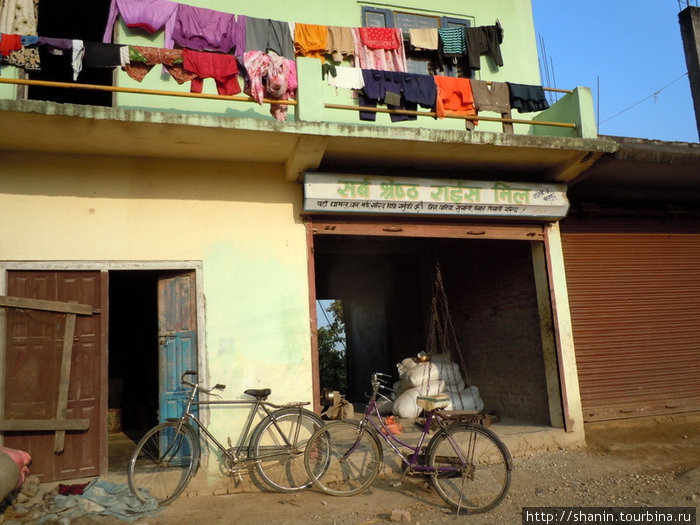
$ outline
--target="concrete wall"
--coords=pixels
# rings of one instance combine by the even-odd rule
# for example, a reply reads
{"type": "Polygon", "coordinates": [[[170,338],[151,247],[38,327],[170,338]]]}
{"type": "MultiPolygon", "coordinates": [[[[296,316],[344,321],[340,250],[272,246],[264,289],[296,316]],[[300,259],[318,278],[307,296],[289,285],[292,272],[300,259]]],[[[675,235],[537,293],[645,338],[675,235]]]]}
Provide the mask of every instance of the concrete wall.
{"type": "MultiPolygon", "coordinates": [[[[7,261],[201,261],[206,311],[206,341],[207,371],[212,381],[227,384],[226,398],[237,398],[245,388],[273,387],[273,401],[311,400],[311,363],[305,229],[298,220],[301,187],[285,181],[281,168],[264,165],[239,165],[209,162],[190,162],[148,159],[0,153],[0,211],[0,257],[7,261]]],[[[236,437],[231,431],[234,417],[228,413],[213,418],[215,435],[236,437]]]]}

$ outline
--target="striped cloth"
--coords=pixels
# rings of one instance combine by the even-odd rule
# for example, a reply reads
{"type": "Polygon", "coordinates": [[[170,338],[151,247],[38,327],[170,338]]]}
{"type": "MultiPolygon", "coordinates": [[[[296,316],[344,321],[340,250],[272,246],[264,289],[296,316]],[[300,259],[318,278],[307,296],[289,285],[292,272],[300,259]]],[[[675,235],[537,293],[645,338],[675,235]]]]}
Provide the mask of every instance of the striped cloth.
{"type": "Polygon", "coordinates": [[[443,53],[447,55],[458,55],[460,56],[466,53],[465,33],[463,27],[458,27],[456,28],[438,28],[438,34],[442,45],[443,53]]]}

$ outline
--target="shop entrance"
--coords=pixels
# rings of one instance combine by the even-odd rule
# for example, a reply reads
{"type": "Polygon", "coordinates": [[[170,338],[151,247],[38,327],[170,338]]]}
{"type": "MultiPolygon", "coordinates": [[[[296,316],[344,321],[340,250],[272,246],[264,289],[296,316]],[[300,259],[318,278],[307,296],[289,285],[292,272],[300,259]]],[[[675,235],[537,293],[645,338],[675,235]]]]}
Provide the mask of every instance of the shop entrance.
{"type": "Polygon", "coordinates": [[[359,403],[364,402],[370,374],[375,371],[390,373],[397,379],[396,363],[426,350],[431,319],[431,294],[436,261],[440,266],[457,344],[468,375],[466,380],[479,388],[486,410],[495,412],[502,418],[522,421],[532,424],[550,424],[550,411],[543,353],[543,342],[533,249],[537,227],[528,235],[519,230],[509,235],[481,228],[482,236],[470,235],[468,227],[452,231],[452,238],[402,235],[396,233],[410,233],[410,227],[384,226],[368,233],[384,232],[378,235],[363,235],[355,224],[351,234],[344,234],[344,225],[330,228],[314,226],[313,248],[316,298],[342,300],[346,337],[347,399],[359,403]]]}

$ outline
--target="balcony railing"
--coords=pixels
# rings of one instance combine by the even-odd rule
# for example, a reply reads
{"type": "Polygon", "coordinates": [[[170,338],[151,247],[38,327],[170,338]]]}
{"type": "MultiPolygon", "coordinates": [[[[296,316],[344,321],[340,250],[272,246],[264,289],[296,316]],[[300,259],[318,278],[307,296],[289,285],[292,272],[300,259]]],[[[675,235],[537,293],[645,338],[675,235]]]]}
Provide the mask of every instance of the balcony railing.
{"type": "MultiPolygon", "coordinates": [[[[20,86],[35,86],[59,88],[93,90],[128,94],[213,100],[243,103],[257,103],[254,99],[246,95],[225,95],[154,89],[119,86],[33,80],[21,78],[0,78],[0,84],[8,84],[20,86]]],[[[447,113],[445,118],[476,122],[478,121],[502,123],[505,130],[512,130],[512,124],[564,129],[567,135],[575,137],[586,136],[581,127],[580,121],[574,122],[543,118],[550,110],[564,101],[565,97],[534,119],[507,118],[481,114],[474,116],[447,113]]],[[[339,110],[343,112],[368,112],[407,115],[435,119],[438,115],[433,111],[417,111],[376,107],[365,107],[356,105],[331,103],[316,100],[312,103],[321,106],[322,110],[339,110]]],[[[284,105],[297,108],[296,121],[310,120],[325,121],[325,117],[318,117],[318,110],[314,119],[304,118],[299,97],[295,100],[284,100],[265,98],[262,103],[284,105]]],[[[299,68],[299,86],[304,82],[317,82],[318,76],[304,75],[304,70],[299,68]]],[[[562,93],[568,96],[574,95],[577,91],[545,87],[544,91],[562,93]]],[[[534,132],[534,134],[546,136],[547,132],[534,132]]],[[[350,119],[344,119],[346,123],[350,119]]]]}

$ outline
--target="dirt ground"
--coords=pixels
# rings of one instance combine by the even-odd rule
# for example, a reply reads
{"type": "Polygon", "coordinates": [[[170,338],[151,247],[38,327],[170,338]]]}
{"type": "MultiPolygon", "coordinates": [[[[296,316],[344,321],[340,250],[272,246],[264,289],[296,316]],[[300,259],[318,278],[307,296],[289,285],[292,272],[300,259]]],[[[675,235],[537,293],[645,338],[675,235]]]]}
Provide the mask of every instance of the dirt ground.
{"type": "MultiPolygon", "coordinates": [[[[252,492],[218,496],[200,496],[181,497],[168,506],[135,521],[139,525],[160,525],[186,523],[201,525],[235,524],[240,525],[278,524],[297,525],[311,523],[334,525],[365,525],[391,522],[392,511],[399,511],[413,523],[521,524],[522,507],[562,506],[665,507],[697,507],[700,496],[700,414],[692,414],[586,424],[587,448],[583,450],[561,450],[515,458],[511,488],[506,500],[497,508],[485,514],[456,517],[423,478],[407,478],[397,487],[398,475],[383,476],[364,494],[346,498],[328,496],[314,489],[295,494],[252,492]]],[[[96,524],[111,525],[124,522],[108,517],[91,515],[72,519],[49,516],[45,523],[96,524]]],[[[0,517],[2,525],[37,522],[36,514],[28,521],[13,507],[7,507],[0,517]]]]}

